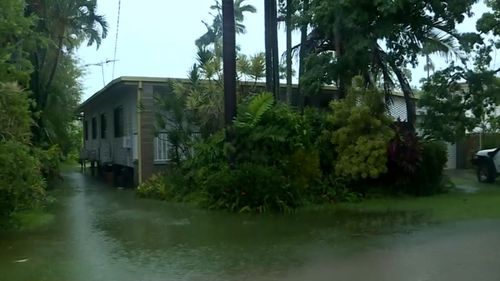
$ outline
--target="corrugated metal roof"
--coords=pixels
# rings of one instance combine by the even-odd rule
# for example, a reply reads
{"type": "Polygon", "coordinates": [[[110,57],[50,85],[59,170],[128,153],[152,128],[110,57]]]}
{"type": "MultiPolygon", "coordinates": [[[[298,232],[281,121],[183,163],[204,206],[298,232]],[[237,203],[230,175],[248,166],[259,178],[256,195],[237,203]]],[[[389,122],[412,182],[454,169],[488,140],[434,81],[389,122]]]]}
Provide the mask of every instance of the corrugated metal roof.
{"type": "Polygon", "coordinates": [[[113,80],[100,90],[94,94],[78,106],[77,111],[81,112],[86,105],[90,103],[109,89],[114,86],[121,83],[137,83],[141,82],[160,83],[165,83],[172,79],[178,79],[174,78],[154,77],[132,76],[122,76],[113,80]]]}
{"type": "MultiPolygon", "coordinates": [[[[90,103],[109,89],[114,86],[121,83],[137,83],[141,82],[158,83],[166,83],[172,80],[180,81],[189,82],[189,80],[184,78],[176,78],[158,77],[136,76],[122,76],[113,80],[100,90],[94,94],[77,107],[78,112],[82,111],[84,107],[90,103]]],[[[265,82],[260,82],[254,83],[253,81],[240,81],[240,83],[265,87],[265,82]]],[[[337,90],[337,87],[329,85],[325,85],[322,89],[329,91],[333,91],[337,90]]],[[[404,97],[403,93],[399,92],[393,91],[392,96],[404,97]]],[[[298,88],[297,83],[291,86],[294,88],[298,88]]],[[[414,99],[418,99],[418,94],[415,94],[414,99]]],[[[286,87],[285,84],[281,84],[283,88],[286,87]]]]}

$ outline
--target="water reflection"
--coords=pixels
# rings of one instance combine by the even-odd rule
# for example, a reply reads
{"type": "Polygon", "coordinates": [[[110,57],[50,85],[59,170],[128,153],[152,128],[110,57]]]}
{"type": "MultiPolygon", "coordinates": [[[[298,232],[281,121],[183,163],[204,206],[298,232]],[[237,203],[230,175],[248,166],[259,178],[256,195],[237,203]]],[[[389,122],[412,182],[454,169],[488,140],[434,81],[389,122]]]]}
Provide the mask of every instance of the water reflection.
{"type": "Polygon", "coordinates": [[[256,280],[465,280],[481,270],[481,275],[473,280],[496,280],[492,276],[500,276],[498,265],[500,249],[500,222],[488,221],[422,227],[429,222],[429,214],[422,212],[365,212],[341,210],[301,212],[294,215],[241,215],[195,209],[183,205],[137,199],[131,190],[117,190],[77,173],[70,173],[65,177],[70,187],[58,193],[58,202],[54,208],[56,219],[52,224],[42,229],[0,235],[0,280],[256,280]],[[23,263],[13,263],[20,259],[28,259],[23,263]]]}

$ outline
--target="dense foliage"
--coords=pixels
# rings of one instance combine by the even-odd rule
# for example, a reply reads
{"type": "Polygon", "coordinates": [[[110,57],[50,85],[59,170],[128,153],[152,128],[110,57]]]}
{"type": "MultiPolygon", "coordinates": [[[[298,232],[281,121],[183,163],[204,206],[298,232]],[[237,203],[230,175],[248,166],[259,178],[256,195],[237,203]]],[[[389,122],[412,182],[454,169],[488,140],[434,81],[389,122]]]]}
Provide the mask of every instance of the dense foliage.
{"type": "Polygon", "coordinates": [[[34,207],[39,205],[43,199],[45,183],[41,173],[41,168],[39,160],[34,156],[33,149],[30,143],[32,121],[30,117],[29,106],[30,104],[26,93],[22,92],[17,85],[0,83],[0,121],[2,125],[0,128],[0,225],[4,225],[13,212],[34,207]]]}
{"type": "Polygon", "coordinates": [[[386,163],[387,161],[387,146],[394,133],[390,126],[393,120],[386,114],[382,94],[374,90],[363,91],[357,90],[352,90],[344,100],[331,102],[331,112],[327,118],[327,121],[331,127],[330,140],[334,146],[337,154],[337,159],[335,159],[335,173],[339,176],[354,180],[362,178],[376,178],[387,171],[386,163]]]}
{"type": "MultiPolygon", "coordinates": [[[[353,89],[346,99],[333,102],[329,111],[308,108],[303,114],[284,104],[276,104],[272,95],[268,93],[256,94],[243,98],[238,108],[238,115],[227,133],[232,134],[232,142],[226,142],[224,129],[219,129],[206,136],[188,137],[186,144],[189,151],[164,174],[156,176],[138,187],[138,196],[177,201],[194,201],[209,209],[224,209],[236,212],[250,211],[255,212],[274,211],[289,212],[308,202],[325,203],[359,199],[359,194],[353,188],[366,178],[375,179],[394,174],[394,180],[387,183],[387,189],[416,195],[427,195],[440,190],[442,173],[446,159],[446,151],[423,144],[413,135],[406,135],[399,131],[385,111],[382,93],[375,90],[353,89]]],[[[178,118],[186,128],[187,119],[178,118]]]]}
{"type": "Polygon", "coordinates": [[[480,70],[474,71],[465,69],[461,67],[451,66],[441,71],[438,71],[425,82],[420,100],[420,104],[425,112],[421,121],[424,136],[428,138],[455,142],[464,137],[466,133],[478,129],[483,132],[494,132],[498,130],[498,118],[496,110],[496,106],[500,100],[500,81],[495,76],[493,71],[485,70],[480,70]]]}
{"type": "MultiPolygon", "coordinates": [[[[238,79],[249,79],[255,83],[242,83],[237,89],[237,113],[232,122],[222,121],[224,107],[234,109],[234,104],[224,103],[222,76],[221,45],[221,14],[214,16],[214,24],[207,25],[207,33],[197,40],[198,60],[190,73],[189,82],[174,83],[158,110],[158,129],[167,132],[174,160],[167,173],[141,185],[138,192],[143,197],[156,197],[167,200],[195,201],[208,208],[258,212],[271,211],[288,212],[308,202],[328,203],[359,198],[360,185],[383,182],[385,190],[400,194],[427,195],[439,192],[443,186],[443,169],[446,163],[446,150],[442,145],[424,141],[417,136],[415,129],[416,114],[407,65],[417,65],[417,55],[452,52],[462,59],[456,44],[473,45],[480,41],[474,34],[459,34],[454,27],[469,15],[473,1],[446,3],[438,1],[421,1],[417,3],[409,1],[344,1],[338,2],[312,0],[308,1],[279,1],[289,29],[296,26],[301,28],[299,92],[303,97],[321,92],[325,84],[335,84],[339,90],[328,108],[311,108],[306,101],[298,103],[300,111],[282,102],[270,93],[262,93],[255,82],[264,77],[264,69],[274,62],[272,30],[266,24],[266,56],[260,54],[249,58],[238,53],[238,79]],[[406,122],[395,123],[386,111],[391,102],[390,92],[399,89],[404,95],[408,114],[406,122]]],[[[273,10],[268,1],[266,5],[266,14],[273,10]]],[[[272,74],[268,70],[266,80],[273,79],[272,74]]],[[[287,60],[289,65],[291,50],[287,50],[287,60]]],[[[221,11],[217,5],[213,9],[221,11]]]]}
{"type": "Polygon", "coordinates": [[[0,210],[2,222],[14,212],[32,207],[40,206],[44,196],[45,182],[58,177],[60,162],[70,155],[75,155],[80,146],[79,129],[74,123],[76,107],[80,101],[81,87],[79,80],[81,72],[77,66],[75,51],[85,40],[90,45],[95,43],[98,45],[107,34],[107,24],[103,17],[96,13],[97,0],[32,0],[26,1],[6,0],[0,2],[0,167],[0,210]]]}

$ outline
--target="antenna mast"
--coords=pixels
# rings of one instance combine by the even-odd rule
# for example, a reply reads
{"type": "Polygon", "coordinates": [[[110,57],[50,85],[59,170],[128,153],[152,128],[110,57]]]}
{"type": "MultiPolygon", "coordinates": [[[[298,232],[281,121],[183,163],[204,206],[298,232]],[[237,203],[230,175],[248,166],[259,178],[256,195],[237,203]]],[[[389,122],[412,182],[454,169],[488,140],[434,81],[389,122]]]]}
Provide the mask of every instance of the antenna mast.
{"type": "Polygon", "coordinates": [[[112,75],[112,79],[114,79],[115,71],[115,66],[117,51],[118,42],[119,32],[120,21],[121,11],[121,0],[118,0],[118,7],[117,20],[116,29],[115,42],[113,60],[112,75]]]}

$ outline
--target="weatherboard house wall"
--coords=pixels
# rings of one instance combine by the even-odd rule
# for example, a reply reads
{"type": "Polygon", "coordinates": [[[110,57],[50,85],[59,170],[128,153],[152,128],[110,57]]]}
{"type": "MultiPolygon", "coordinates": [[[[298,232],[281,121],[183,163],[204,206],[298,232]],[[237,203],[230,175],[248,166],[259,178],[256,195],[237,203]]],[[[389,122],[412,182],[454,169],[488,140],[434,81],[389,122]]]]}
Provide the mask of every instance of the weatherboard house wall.
{"type": "Polygon", "coordinates": [[[134,182],[138,184],[165,167],[165,161],[155,161],[154,142],[155,136],[153,107],[154,103],[154,92],[163,90],[169,79],[161,78],[139,77],[121,77],[114,80],[79,106],[79,110],[82,116],[84,131],[83,149],[91,161],[95,161],[101,166],[109,165],[129,168],[133,173],[134,182]],[[103,115],[105,120],[101,121],[103,115]]]}
{"type": "Polygon", "coordinates": [[[124,90],[119,93],[120,98],[103,97],[91,107],[88,107],[84,112],[84,117],[83,122],[87,122],[87,127],[84,139],[84,148],[93,153],[91,158],[93,158],[103,164],[112,163],[133,167],[134,153],[137,148],[132,142],[134,137],[137,133],[137,126],[135,117],[136,111],[136,101],[133,92],[124,90]],[[114,131],[114,110],[121,107],[123,114],[123,135],[119,136],[115,136],[114,131]]]}

